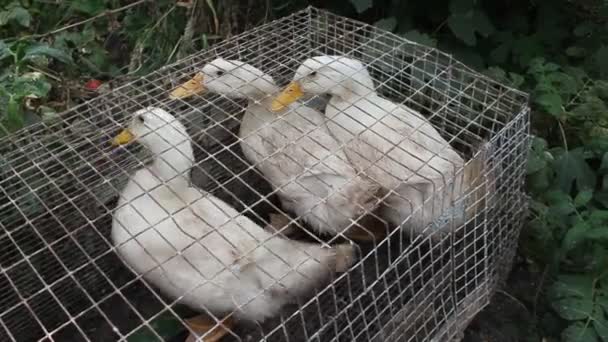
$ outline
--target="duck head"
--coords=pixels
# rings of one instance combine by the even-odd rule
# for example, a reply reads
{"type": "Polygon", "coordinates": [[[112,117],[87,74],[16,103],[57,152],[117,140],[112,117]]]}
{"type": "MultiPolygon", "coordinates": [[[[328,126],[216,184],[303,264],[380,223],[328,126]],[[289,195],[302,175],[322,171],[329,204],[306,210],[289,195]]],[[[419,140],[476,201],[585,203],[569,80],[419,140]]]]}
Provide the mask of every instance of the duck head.
{"type": "Polygon", "coordinates": [[[148,107],[134,112],[127,127],[121,131],[121,133],[114,138],[112,142],[115,146],[127,144],[133,141],[137,141],[143,145],[156,155],[158,155],[185,142],[189,141],[189,137],[184,125],[171,114],[161,108],[153,107],[148,107]]]}
{"type": "Polygon", "coordinates": [[[184,99],[193,95],[202,94],[206,92],[210,92],[220,94],[232,98],[246,98],[252,100],[257,100],[277,91],[273,78],[249,64],[235,60],[226,60],[221,58],[217,58],[203,67],[193,78],[173,90],[169,96],[173,99],[184,99]]]}
{"type": "Polygon", "coordinates": [[[296,71],[293,81],[277,96],[273,100],[271,107],[272,111],[280,111],[306,94],[317,95],[328,94],[346,99],[353,95],[358,96],[364,96],[374,91],[374,86],[373,81],[369,73],[363,64],[358,60],[342,56],[320,56],[306,59],[296,71]]]}

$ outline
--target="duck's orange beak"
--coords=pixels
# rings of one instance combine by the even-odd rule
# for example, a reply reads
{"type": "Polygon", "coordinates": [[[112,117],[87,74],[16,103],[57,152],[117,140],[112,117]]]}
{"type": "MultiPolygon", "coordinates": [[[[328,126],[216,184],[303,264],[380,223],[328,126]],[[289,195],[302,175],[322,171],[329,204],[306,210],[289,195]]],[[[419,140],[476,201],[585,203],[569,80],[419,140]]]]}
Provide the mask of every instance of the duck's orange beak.
{"type": "Polygon", "coordinates": [[[124,145],[134,140],[135,137],[132,132],[128,129],[123,129],[112,141],[112,145],[117,146],[124,145]]]}
{"type": "Polygon", "coordinates": [[[282,110],[292,103],[301,98],[304,94],[299,83],[297,82],[291,82],[280,94],[276,96],[271,105],[271,111],[277,112],[282,110]]]}
{"type": "Polygon", "coordinates": [[[191,79],[175,88],[168,96],[172,99],[184,99],[194,95],[201,94],[207,91],[203,85],[203,81],[204,77],[202,73],[198,73],[191,79]]]}

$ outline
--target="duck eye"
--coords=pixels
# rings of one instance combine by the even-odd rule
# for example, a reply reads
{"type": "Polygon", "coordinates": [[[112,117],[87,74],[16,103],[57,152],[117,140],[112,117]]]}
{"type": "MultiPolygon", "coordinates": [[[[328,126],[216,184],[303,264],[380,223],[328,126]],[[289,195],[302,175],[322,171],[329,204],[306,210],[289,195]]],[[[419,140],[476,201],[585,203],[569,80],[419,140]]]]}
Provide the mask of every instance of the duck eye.
{"type": "Polygon", "coordinates": [[[309,76],[311,77],[315,77],[317,75],[317,71],[314,71],[310,73],[309,76]]]}
{"type": "Polygon", "coordinates": [[[219,77],[223,76],[225,73],[224,71],[220,70],[219,69],[216,73],[216,76],[219,77]]]}
{"type": "Polygon", "coordinates": [[[145,121],[142,115],[138,115],[140,116],[137,116],[137,120],[141,123],[143,123],[141,124],[145,123],[145,121]]]}

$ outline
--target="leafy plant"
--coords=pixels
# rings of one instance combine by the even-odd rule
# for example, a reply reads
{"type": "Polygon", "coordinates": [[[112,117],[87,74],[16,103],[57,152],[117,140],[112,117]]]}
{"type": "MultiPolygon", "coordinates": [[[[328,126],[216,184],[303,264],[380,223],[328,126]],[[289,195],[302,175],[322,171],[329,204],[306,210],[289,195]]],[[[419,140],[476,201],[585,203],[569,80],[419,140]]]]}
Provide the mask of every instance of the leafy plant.
{"type": "MultiPolygon", "coordinates": [[[[184,8],[176,6],[176,1],[170,0],[142,3],[138,6],[132,6],[129,2],[109,0],[78,0],[66,2],[38,2],[14,1],[0,7],[0,36],[8,38],[0,41],[0,67],[4,68],[0,76],[0,104],[6,109],[0,112],[0,134],[14,131],[28,124],[53,117],[55,112],[63,111],[75,103],[86,99],[89,93],[99,91],[85,86],[89,80],[109,80],[129,74],[147,73],[177,58],[176,52],[180,44],[188,18],[198,18],[203,8],[184,8]]],[[[190,48],[196,47],[193,39],[188,39],[190,48]]],[[[217,34],[204,36],[215,40],[217,34]]]]}
{"type": "Polygon", "coordinates": [[[32,115],[27,115],[27,109],[34,109],[33,102],[40,101],[46,98],[51,89],[51,85],[42,73],[29,71],[27,67],[45,67],[52,61],[60,62],[68,65],[73,63],[72,58],[61,50],[55,49],[44,43],[20,40],[7,44],[0,41],[0,65],[8,66],[0,77],[0,105],[7,110],[0,119],[0,123],[6,133],[19,129],[27,123],[37,121],[32,115]]]}

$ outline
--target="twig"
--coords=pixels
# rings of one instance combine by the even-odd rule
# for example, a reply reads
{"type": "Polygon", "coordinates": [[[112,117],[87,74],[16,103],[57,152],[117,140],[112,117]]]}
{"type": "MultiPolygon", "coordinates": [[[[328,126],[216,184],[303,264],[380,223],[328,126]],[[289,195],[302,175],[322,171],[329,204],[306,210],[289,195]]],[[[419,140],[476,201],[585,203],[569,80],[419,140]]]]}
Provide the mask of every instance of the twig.
{"type": "Polygon", "coordinates": [[[558,126],[560,130],[562,137],[565,151],[568,151],[568,145],[566,136],[565,131],[562,124],[561,120],[557,120],[558,124],[558,126]]]}
{"type": "Polygon", "coordinates": [[[529,311],[525,305],[520,301],[516,298],[507,292],[503,290],[500,289],[496,291],[499,293],[500,293],[509,298],[513,301],[519,305],[528,313],[529,313],[529,311]]]}
{"type": "Polygon", "coordinates": [[[175,3],[171,8],[164,13],[155,23],[154,25],[147,29],[143,36],[143,38],[138,41],[134,49],[134,55],[132,56],[130,61],[128,74],[132,74],[136,72],[140,69],[142,64],[140,60],[143,54],[143,51],[145,47],[144,44],[150,36],[151,32],[153,32],[176,7],[175,3]]]}
{"type": "Polygon", "coordinates": [[[434,35],[438,33],[448,21],[447,19],[445,20],[437,26],[433,32],[432,31],[432,35],[434,35]]]}
{"type": "Polygon", "coordinates": [[[564,104],[564,109],[566,110],[573,105],[575,101],[579,99],[582,95],[583,93],[589,89],[589,84],[593,82],[592,81],[588,79],[577,94],[571,98],[569,102],[565,105],[564,104]]]}
{"type": "Polygon", "coordinates": [[[201,5],[198,1],[195,0],[190,10],[189,18],[184,29],[184,33],[182,35],[180,39],[183,43],[180,48],[178,54],[178,58],[183,58],[187,54],[189,49],[191,48],[193,43],[192,39],[194,35],[194,28],[196,24],[198,10],[201,5]]]}
{"type": "Polygon", "coordinates": [[[152,0],[139,0],[137,1],[119,8],[105,11],[97,15],[92,17],[63,27],[46,33],[40,34],[35,34],[27,36],[21,37],[13,37],[6,40],[11,41],[18,39],[26,39],[46,37],[47,36],[56,34],[61,32],[87,23],[103,17],[121,12],[138,5],[152,0]]]}
{"type": "Polygon", "coordinates": [[[129,64],[128,70],[128,74],[132,74],[136,72],[142,67],[141,58],[143,54],[144,47],[144,43],[145,39],[140,39],[142,40],[138,40],[132,52],[132,53],[129,64]]]}
{"type": "Polygon", "coordinates": [[[52,74],[48,71],[43,70],[30,65],[28,65],[28,68],[34,71],[39,72],[50,78],[51,78],[58,82],[61,82],[62,80],[61,78],[52,74]]]}
{"type": "Polygon", "coordinates": [[[171,60],[177,51],[178,47],[179,47],[181,42],[183,38],[183,36],[180,36],[180,37],[175,45],[166,62],[167,64],[170,63],[171,60]]]}
{"type": "Polygon", "coordinates": [[[215,29],[216,33],[219,32],[219,26],[220,28],[219,20],[217,16],[217,15],[214,4],[212,0],[206,0],[206,2],[208,6],[212,13],[215,29]]]}

